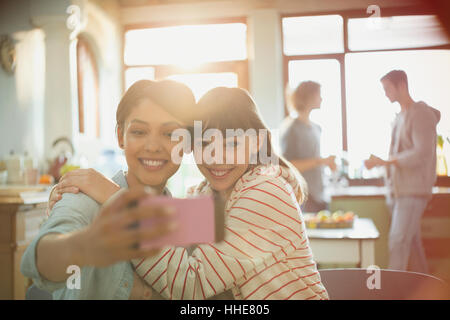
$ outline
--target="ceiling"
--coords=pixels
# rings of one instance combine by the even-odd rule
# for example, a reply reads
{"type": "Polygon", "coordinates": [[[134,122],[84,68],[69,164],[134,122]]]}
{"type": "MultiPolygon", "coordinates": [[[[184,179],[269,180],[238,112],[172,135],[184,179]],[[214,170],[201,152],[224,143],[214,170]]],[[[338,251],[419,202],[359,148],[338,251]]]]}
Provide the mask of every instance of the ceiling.
{"type": "MultiPolygon", "coordinates": [[[[120,7],[126,7],[149,6],[154,5],[175,4],[198,3],[211,2],[249,2],[249,0],[118,0],[120,7]]],[[[256,2],[263,2],[265,3],[272,2],[275,0],[256,0],[256,2]]],[[[255,0],[251,0],[250,2],[255,2],[255,0]]]]}
{"type": "MultiPolygon", "coordinates": [[[[209,2],[230,1],[228,0],[120,0],[118,1],[121,7],[126,7],[143,6],[152,5],[173,4],[181,4],[192,3],[209,2]]],[[[245,0],[240,0],[243,1],[245,0]]]]}

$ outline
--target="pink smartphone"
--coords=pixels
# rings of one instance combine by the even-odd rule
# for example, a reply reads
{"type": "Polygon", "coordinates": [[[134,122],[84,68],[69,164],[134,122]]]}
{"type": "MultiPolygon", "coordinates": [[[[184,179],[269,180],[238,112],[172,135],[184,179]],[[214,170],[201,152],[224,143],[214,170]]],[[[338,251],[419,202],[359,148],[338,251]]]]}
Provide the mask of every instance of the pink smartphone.
{"type": "MultiPolygon", "coordinates": [[[[220,242],[224,239],[224,203],[220,198],[211,196],[202,196],[194,198],[183,199],[179,199],[163,196],[152,196],[140,201],[140,205],[167,205],[175,209],[175,220],[177,224],[176,230],[166,235],[149,242],[142,243],[141,248],[160,248],[168,245],[181,246],[186,247],[194,244],[220,242]]],[[[142,227],[151,227],[160,222],[160,218],[153,218],[142,222],[142,227]]]]}

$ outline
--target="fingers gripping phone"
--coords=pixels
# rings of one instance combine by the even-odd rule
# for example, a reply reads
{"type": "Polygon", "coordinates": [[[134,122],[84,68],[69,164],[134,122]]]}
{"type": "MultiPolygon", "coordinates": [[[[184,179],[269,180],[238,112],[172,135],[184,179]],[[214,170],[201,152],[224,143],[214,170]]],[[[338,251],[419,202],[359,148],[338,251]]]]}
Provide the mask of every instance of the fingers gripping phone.
{"type": "MultiPolygon", "coordinates": [[[[178,227],[172,232],[164,236],[159,237],[151,241],[141,243],[141,247],[146,249],[155,248],[159,248],[170,245],[186,247],[194,244],[220,242],[224,239],[224,216],[225,202],[218,196],[202,196],[194,198],[182,199],[178,199],[165,196],[152,196],[140,201],[139,205],[167,205],[175,209],[174,219],[178,227]]],[[[142,222],[142,227],[146,227],[150,228],[164,221],[159,218],[152,218],[142,222]]]]}

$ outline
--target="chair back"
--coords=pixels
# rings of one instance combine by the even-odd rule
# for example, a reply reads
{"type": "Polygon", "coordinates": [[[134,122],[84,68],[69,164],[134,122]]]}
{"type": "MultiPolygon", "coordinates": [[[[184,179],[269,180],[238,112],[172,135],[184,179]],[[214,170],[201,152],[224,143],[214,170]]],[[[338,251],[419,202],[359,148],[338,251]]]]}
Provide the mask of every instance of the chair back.
{"type": "Polygon", "coordinates": [[[380,269],[323,269],[319,270],[323,284],[328,292],[330,299],[343,300],[428,300],[449,299],[450,295],[450,290],[448,284],[442,280],[433,276],[414,272],[380,269]]]}
{"type": "Polygon", "coordinates": [[[48,292],[41,289],[40,289],[33,284],[33,285],[30,286],[26,292],[26,296],[25,299],[28,300],[53,300],[52,294],[51,294],[48,292]]]}

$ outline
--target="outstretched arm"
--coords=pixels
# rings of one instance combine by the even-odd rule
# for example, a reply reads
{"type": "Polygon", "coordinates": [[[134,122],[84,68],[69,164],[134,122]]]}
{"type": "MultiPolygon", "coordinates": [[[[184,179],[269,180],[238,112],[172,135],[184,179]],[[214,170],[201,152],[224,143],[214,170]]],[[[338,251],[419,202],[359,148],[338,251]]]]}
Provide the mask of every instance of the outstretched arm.
{"type": "Polygon", "coordinates": [[[300,247],[304,236],[300,230],[301,220],[294,196],[280,181],[274,180],[249,189],[235,203],[227,216],[225,240],[219,243],[199,245],[192,255],[188,254],[185,248],[175,247],[168,247],[162,250],[160,255],[150,258],[133,260],[136,270],[140,276],[158,292],[168,299],[205,299],[218,294],[236,286],[236,283],[252,271],[257,271],[279,261],[291,252],[300,247]]]}

